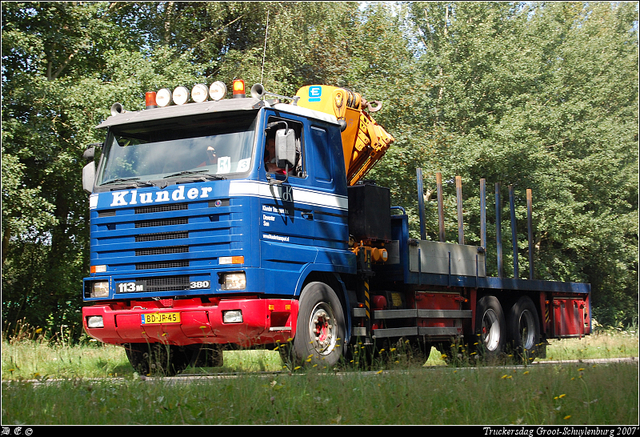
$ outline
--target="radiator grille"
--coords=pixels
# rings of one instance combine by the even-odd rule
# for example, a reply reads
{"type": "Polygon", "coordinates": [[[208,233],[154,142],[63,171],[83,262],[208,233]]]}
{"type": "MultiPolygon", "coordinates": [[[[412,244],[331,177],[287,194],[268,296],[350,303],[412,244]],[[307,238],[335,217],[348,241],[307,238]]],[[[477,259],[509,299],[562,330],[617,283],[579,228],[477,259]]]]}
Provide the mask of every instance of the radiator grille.
{"type": "Polygon", "coordinates": [[[171,268],[178,268],[189,267],[189,261],[160,261],[156,262],[138,263],[136,265],[136,270],[162,269],[171,268]]]}
{"type": "Polygon", "coordinates": [[[136,256],[162,255],[171,254],[185,253],[189,252],[189,246],[170,246],[168,247],[151,248],[141,249],[136,249],[136,256]]]}
{"type": "Polygon", "coordinates": [[[160,219],[144,221],[136,222],[135,225],[136,228],[142,228],[163,226],[184,225],[188,224],[188,218],[167,218],[165,219],[160,219]]]}
{"type": "Polygon", "coordinates": [[[158,205],[139,207],[134,208],[135,214],[143,214],[152,213],[167,212],[184,210],[188,210],[188,204],[184,203],[178,203],[180,204],[158,205]]]}
{"type": "Polygon", "coordinates": [[[190,288],[190,276],[172,276],[170,277],[166,277],[143,279],[136,280],[136,284],[140,284],[144,286],[145,292],[156,292],[180,290],[186,290],[190,288]]]}
{"type": "Polygon", "coordinates": [[[189,232],[174,232],[158,233],[138,235],[134,238],[136,242],[146,242],[166,240],[180,239],[184,239],[189,238],[189,232]]]}
{"type": "Polygon", "coordinates": [[[144,287],[136,288],[136,292],[184,290],[191,290],[188,269],[193,268],[205,269],[217,265],[217,257],[227,255],[235,235],[234,230],[242,220],[239,214],[232,220],[233,207],[228,199],[212,202],[206,201],[141,205],[133,205],[129,208],[107,209],[92,215],[93,238],[92,243],[92,259],[97,264],[107,264],[107,273],[117,274],[120,282],[130,284],[129,280],[123,279],[130,273],[130,281],[144,287]],[[148,275],[157,269],[159,275],[170,275],[167,277],[133,279],[140,274],[148,275]]]}

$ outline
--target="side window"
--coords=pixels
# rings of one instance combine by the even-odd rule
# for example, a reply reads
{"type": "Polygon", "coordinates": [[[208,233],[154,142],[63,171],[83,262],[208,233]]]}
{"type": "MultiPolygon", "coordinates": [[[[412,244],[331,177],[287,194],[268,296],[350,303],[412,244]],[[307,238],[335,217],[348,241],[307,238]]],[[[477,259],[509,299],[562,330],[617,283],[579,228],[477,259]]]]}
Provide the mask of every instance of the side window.
{"type": "Polygon", "coordinates": [[[302,123],[286,119],[275,117],[269,117],[265,132],[264,157],[264,163],[266,172],[271,173],[277,173],[284,174],[284,169],[279,169],[275,161],[275,141],[276,131],[280,129],[293,129],[295,134],[296,152],[296,163],[292,169],[289,169],[289,177],[305,177],[304,167],[303,144],[303,127],[302,123]]]}
{"type": "Polygon", "coordinates": [[[333,184],[333,171],[334,161],[332,151],[329,146],[327,131],[319,127],[311,126],[311,134],[314,146],[315,156],[313,160],[314,172],[316,181],[323,184],[333,184]]]}

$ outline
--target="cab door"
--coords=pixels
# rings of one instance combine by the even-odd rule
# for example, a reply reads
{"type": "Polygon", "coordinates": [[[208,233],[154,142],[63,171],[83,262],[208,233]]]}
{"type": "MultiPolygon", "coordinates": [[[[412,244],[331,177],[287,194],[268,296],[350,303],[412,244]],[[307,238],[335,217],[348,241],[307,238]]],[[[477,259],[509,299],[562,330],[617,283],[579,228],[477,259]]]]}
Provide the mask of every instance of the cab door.
{"type": "Polygon", "coordinates": [[[258,150],[261,161],[259,170],[260,190],[260,198],[259,232],[261,256],[261,264],[264,269],[265,292],[275,294],[297,290],[299,279],[307,266],[315,262],[317,255],[317,249],[314,244],[314,219],[313,208],[303,200],[309,192],[309,180],[305,167],[306,154],[303,122],[287,116],[277,116],[273,114],[266,117],[264,136],[258,150]],[[277,129],[293,129],[295,133],[297,156],[296,165],[286,174],[281,170],[267,171],[274,156],[267,145],[274,137],[277,129]]]}
{"type": "Polygon", "coordinates": [[[315,125],[304,117],[280,113],[267,116],[262,147],[263,160],[259,175],[267,194],[261,197],[260,230],[262,266],[268,269],[264,276],[272,278],[267,281],[267,287],[276,288],[298,284],[305,270],[346,271],[345,251],[348,247],[348,227],[346,185],[344,174],[344,164],[336,165],[342,161],[342,151],[340,137],[331,137],[330,129],[320,124],[315,125]],[[296,164],[288,174],[267,172],[268,161],[272,158],[266,149],[274,129],[294,129],[298,151],[296,164]],[[335,192],[340,189],[344,191],[342,195],[335,192]]]}

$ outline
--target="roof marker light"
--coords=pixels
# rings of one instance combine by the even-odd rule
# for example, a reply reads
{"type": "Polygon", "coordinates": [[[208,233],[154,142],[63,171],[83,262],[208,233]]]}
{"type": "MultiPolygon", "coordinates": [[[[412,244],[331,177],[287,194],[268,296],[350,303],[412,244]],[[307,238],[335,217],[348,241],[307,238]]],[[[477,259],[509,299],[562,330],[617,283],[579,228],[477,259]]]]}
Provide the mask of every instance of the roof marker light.
{"type": "Polygon", "coordinates": [[[156,102],[158,106],[163,107],[164,107],[170,104],[171,100],[171,91],[165,88],[158,91],[157,90],[156,97],[156,102]]]}
{"type": "Polygon", "coordinates": [[[191,92],[191,96],[194,102],[199,103],[206,101],[208,98],[208,89],[206,85],[202,84],[196,84],[193,88],[191,92]]]}
{"type": "Polygon", "coordinates": [[[225,97],[227,92],[227,88],[225,84],[224,83],[220,81],[216,81],[210,86],[209,91],[210,97],[215,101],[221,100],[221,99],[225,97]]]}
{"type": "Polygon", "coordinates": [[[182,86],[179,86],[173,90],[173,99],[174,103],[178,105],[182,105],[186,103],[187,102],[189,97],[189,93],[188,89],[182,86]]]}
{"type": "Polygon", "coordinates": [[[233,81],[233,98],[244,98],[245,96],[245,84],[244,80],[240,79],[237,79],[233,81]]]}

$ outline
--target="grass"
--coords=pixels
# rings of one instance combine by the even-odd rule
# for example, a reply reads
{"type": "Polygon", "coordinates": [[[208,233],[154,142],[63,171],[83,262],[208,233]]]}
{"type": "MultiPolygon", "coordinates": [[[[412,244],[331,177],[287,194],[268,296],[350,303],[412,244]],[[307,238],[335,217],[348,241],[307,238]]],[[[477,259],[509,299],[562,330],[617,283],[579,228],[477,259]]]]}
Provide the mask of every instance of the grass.
{"type": "MultiPolygon", "coordinates": [[[[49,378],[93,378],[133,376],[133,372],[122,347],[102,344],[94,342],[88,345],[72,345],[62,341],[49,341],[43,337],[23,337],[9,341],[3,338],[2,345],[2,380],[23,380],[49,378]]],[[[547,350],[547,358],[537,361],[631,357],[638,357],[638,336],[634,333],[623,332],[609,333],[605,332],[576,339],[551,340],[547,350]]],[[[225,351],[225,367],[214,371],[242,372],[279,371],[283,369],[278,353],[270,350],[254,350],[250,351],[225,351]]],[[[433,348],[426,366],[446,366],[439,353],[433,348]]],[[[198,372],[198,369],[188,369],[189,373],[198,372]]],[[[204,372],[212,370],[207,368],[204,372]]]]}
{"type": "MultiPolygon", "coordinates": [[[[556,364],[548,366],[448,368],[434,350],[425,366],[391,365],[397,372],[384,370],[368,372],[347,371],[339,374],[312,369],[293,373],[266,374],[260,372],[283,370],[277,352],[264,350],[225,353],[224,372],[241,372],[237,378],[142,379],[134,375],[121,347],[94,344],[79,346],[33,338],[2,341],[2,421],[3,425],[48,424],[422,424],[529,424],[544,425],[611,424],[638,424],[638,364],[556,364]],[[50,384],[38,384],[44,380],[56,380],[50,384]]],[[[553,340],[547,351],[548,360],[558,360],[638,356],[638,338],[635,333],[596,334],[582,339],[553,340]]]]}
{"type": "Polygon", "coordinates": [[[581,367],[569,365],[523,369],[479,368],[454,369],[439,367],[410,369],[404,372],[352,372],[336,375],[308,371],[303,374],[258,376],[246,374],[235,379],[199,379],[183,382],[172,379],[144,380],[131,378],[112,381],[103,380],[67,379],[54,384],[44,385],[14,381],[3,383],[3,424],[157,424],[499,424],[564,424],[636,424],[638,415],[637,400],[637,365],[613,364],[581,367]]]}

